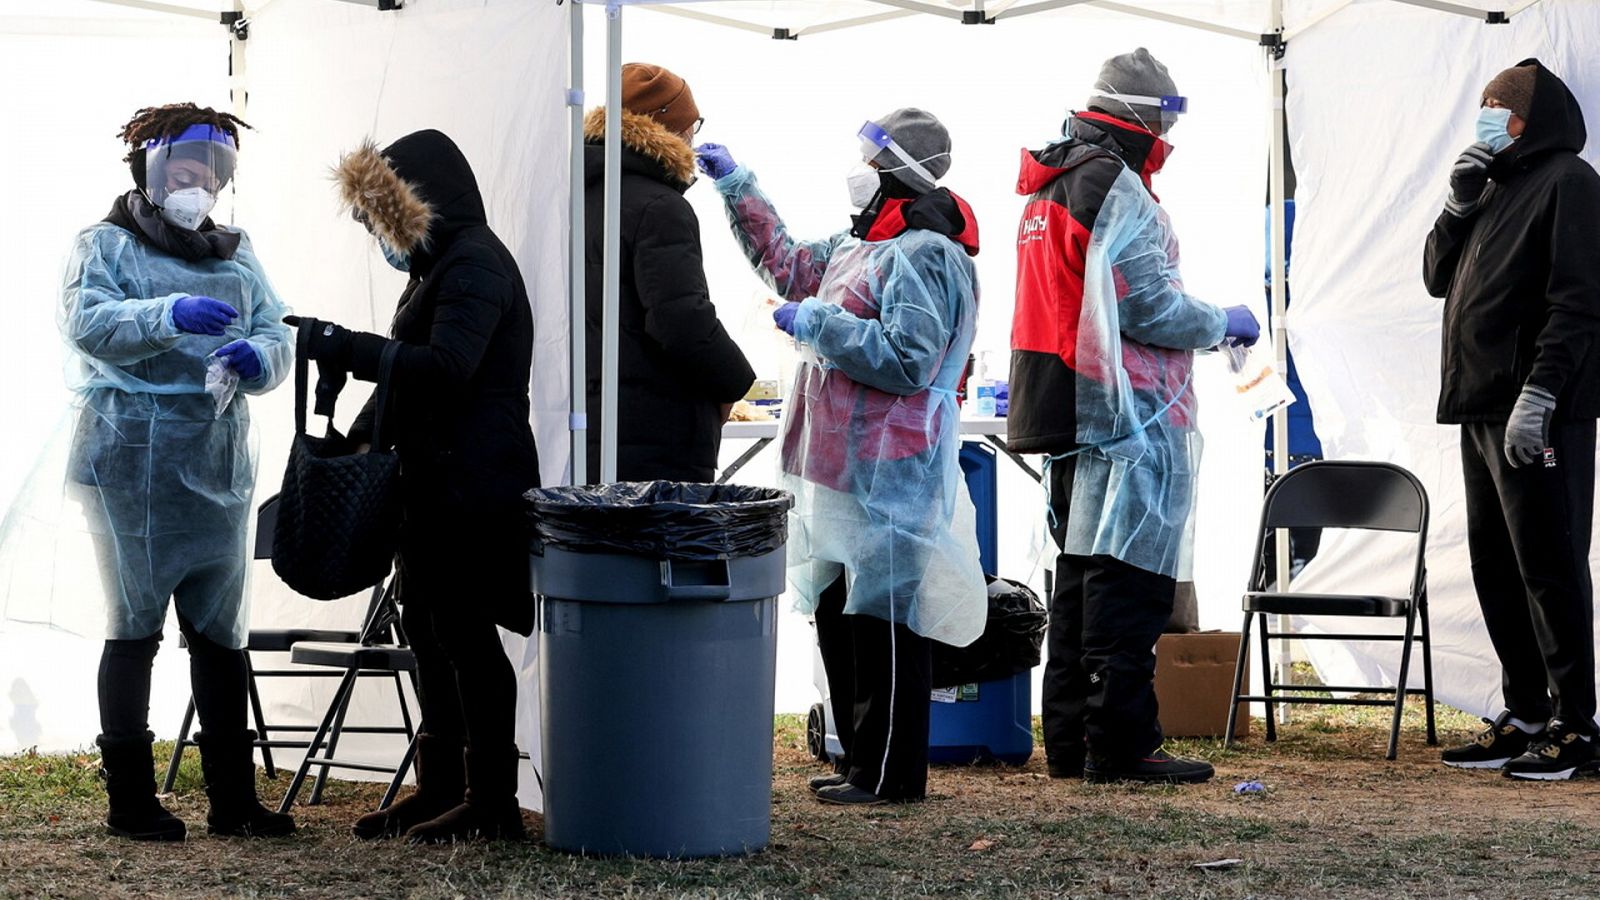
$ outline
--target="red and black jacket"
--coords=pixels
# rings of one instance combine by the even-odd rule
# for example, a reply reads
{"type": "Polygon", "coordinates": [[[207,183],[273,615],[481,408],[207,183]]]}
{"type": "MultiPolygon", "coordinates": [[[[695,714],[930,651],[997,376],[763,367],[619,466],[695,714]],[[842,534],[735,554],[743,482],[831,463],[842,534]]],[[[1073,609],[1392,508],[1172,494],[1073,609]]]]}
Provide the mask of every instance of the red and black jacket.
{"type": "Polygon", "coordinates": [[[1018,261],[1009,388],[1008,443],[1017,452],[1061,453],[1077,447],[1076,382],[1077,325],[1083,301],[1085,266],[1089,245],[1105,200],[1126,167],[1135,171],[1148,190],[1151,176],[1163,164],[1168,147],[1153,134],[1101,113],[1078,113],[1069,123],[1070,139],[1037,151],[1023,150],[1017,192],[1029,197],[1018,231],[1018,261]]]}

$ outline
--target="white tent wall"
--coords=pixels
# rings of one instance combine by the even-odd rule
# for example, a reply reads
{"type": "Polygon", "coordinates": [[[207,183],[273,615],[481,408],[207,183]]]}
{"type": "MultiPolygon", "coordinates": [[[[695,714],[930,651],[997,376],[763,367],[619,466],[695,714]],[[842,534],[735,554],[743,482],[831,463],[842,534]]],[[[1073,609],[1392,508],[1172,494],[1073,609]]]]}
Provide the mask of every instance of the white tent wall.
{"type": "MultiPolygon", "coordinates": [[[[0,120],[9,124],[0,148],[0,171],[7,173],[7,214],[0,218],[0,313],[12,338],[0,358],[0,415],[5,437],[0,443],[0,515],[4,514],[36,465],[50,466],[42,451],[67,428],[70,398],[64,377],[67,349],[56,327],[63,267],[75,233],[106,216],[115,197],[132,186],[116,133],[139,107],[186,100],[226,107],[227,34],[217,23],[122,10],[66,0],[46,4],[0,0],[0,120]]],[[[65,749],[88,746],[99,729],[93,694],[101,642],[35,627],[0,627],[0,754],[28,747],[65,749]]],[[[157,661],[152,716],[175,729],[187,695],[187,662],[174,637],[157,661]]]]}
{"type": "MultiPolygon", "coordinates": [[[[901,106],[921,106],[939,115],[953,135],[953,166],[942,182],[969,200],[979,217],[984,247],[977,260],[982,292],[976,351],[1002,373],[1007,369],[1015,262],[1014,236],[1025,200],[1014,193],[1021,147],[1038,148],[1057,136],[1069,109],[1081,108],[1106,56],[1144,46],[1168,65],[1191,110],[1171,136],[1178,149],[1155,184],[1182,240],[1185,287],[1218,305],[1249,304],[1265,322],[1262,277],[1267,131],[1265,54],[1255,43],[1105,12],[1073,11],[974,27],[922,16],[782,42],[630,6],[624,10],[624,60],[663,64],[688,80],[706,122],[698,140],[727,144],[736,159],[755,171],[797,237],[821,237],[849,226],[844,176],[860,156],[856,133],[863,121],[901,106]]],[[[1254,519],[1238,510],[1255,507],[1261,492],[1262,430],[1230,404],[1226,365],[1210,356],[1197,365],[1205,448],[1196,547],[1196,571],[1203,628],[1236,628],[1238,598],[1246,578],[1254,519]]],[[[794,360],[759,301],[771,296],[736,249],[714,187],[702,182],[687,193],[699,217],[708,279],[721,317],[763,379],[785,377],[794,360]]],[[[1044,545],[1044,490],[1004,459],[1000,459],[1000,574],[1043,588],[1043,574],[1033,552],[1044,545]]],[[[811,629],[799,615],[787,614],[781,622],[777,709],[802,712],[814,701],[811,629]]],[[[585,55],[590,106],[603,96],[605,48],[599,10],[594,10],[585,55]]],[[[738,475],[741,482],[774,484],[777,476],[774,447],[738,475]]],[[[724,465],[747,448],[730,442],[723,450],[724,465]]],[[[723,4],[691,4],[690,10],[716,12],[723,4]]]]}
{"type": "MultiPolygon", "coordinates": [[[[402,10],[389,12],[327,0],[275,0],[252,19],[247,58],[252,132],[243,150],[252,179],[240,212],[279,291],[299,314],[326,318],[357,329],[385,332],[406,279],[387,265],[364,229],[340,213],[329,172],[340,156],[370,135],[382,145],[416,129],[437,128],[457,141],[475,170],[493,228],[517,258],[531,298],[536,324],[532,397],[543,484],[561,483],[568,455],[566,240],[567,228],[566,7],[512,0],[410,0],[402,10]]],[[[294,594],[263,567],[254,584],[252,622],[259,627],[359,627],[365,596],[321,605],[294,594]]],[[[330,701],[335,683],[325,680],[273,680],[262,684],[270,720],[313,721],[330,701]]],[[[520,673],[518,745],[538,755],[537,642],[506,633],[505,645],[520,673]]],[[[286,385],[256,421],[264,436],[261,495],[272,492],[292,433],[292,385],[286,385]]],[[[398,722],[393,683],[374,678],[361,686],[350,721],[398,722]]],[[[398,757],[402,738],[353,736],[340,744],[353,756],[398,757]]],[[[338,404],[341,426],[354,417],[365,391],[356,391],[338,404]]],[[[524,770],[523,803],[540,808],[530,770],[524,770]]],[[[473,572],[462,571],[460,603],[473,603],[473,572]]]]}
{"type": "MultiPolygon", "coordinates": [[[[1367,2],[1333,17],[1290,44],[1288,113],[1297,175],[1297,225],[1292,276],[1291,343],[1328,457],[1387,460],[1416,472],[1429,493],[1432,509],[1428,559],[1436,686],[1440,700],[1473,713],[1492,715],[1502,708],[1499,665],[1482,625],[1470,577],[1457,428],[1435,425],[1442,302],[1428,296],[1420,280],[1424,241],[1445,200],[1449,166],[1474,137],[1472,125],[1482,88],[1495,73],[1528,57],[1537,57],[1567,82],[1590,117],[1591,138],[1585,159],[1600,160],[1600,146],[1593,138],[1600,84],[1594,49],[1600,37],[1600,5],[1580,0],[1546,0],[1502,26],[1419,9],[1367,2]]],[[[1403,590],[1410,568],[1398,541],[1332,534],[1296,586],[1306,590],[1403,590]]],[[[1353,684],[1358,677],[1394,683],[1399,665],[1396,644],[1355,645],[1350,652],[1319,644],[1313,658],[1328,683],[1353,684]]],[[[1371,620],[1324,624],[1330,630],[1373,630],[1371,620]]],[[[1408,682],[1422,686],[1420,666],[1413,665],[1408,682]]]]}

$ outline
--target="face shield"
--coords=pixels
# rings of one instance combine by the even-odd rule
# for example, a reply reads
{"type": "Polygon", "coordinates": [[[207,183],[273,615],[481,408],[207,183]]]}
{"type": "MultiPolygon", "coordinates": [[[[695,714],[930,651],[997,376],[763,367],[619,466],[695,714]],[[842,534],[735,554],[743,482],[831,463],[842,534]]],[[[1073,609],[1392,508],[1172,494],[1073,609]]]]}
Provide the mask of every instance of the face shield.
{"type": "Polygon", "coordinates": [[[146,195],[154,206],[165,209],[174,197],[183,198],[193,197],[201,190],[213,200],[233,177],[237,155],[234,139],[226,132],[208,125],[193,125],[174,137],[151,140],[144,145],[146,195]]]}
{"type": "Polygon", "coordinates": [[[1097,93],[1094,97],[1117,101],[1129,106],[1129,111],[1147,130],[1159,135],[1167,133],[1176,123],[1181,115],[1187,113],[1187,97],[1176,95],[1155,96],[1111,93],[1097,93]],[[1133,105],[1159,108],[1159,120],[1154,122],[1146,121],[1138,112],[1133,109],[1133,105]]]}
{"type": "Polygon", "coordinates": [[[899,145],[884,128],[871,121],[867,121],[858,132],[861,143],[861,150],[864,161],[870,162],[886,149],[899,160],[903,165],[879,169],[880,172],[890,173],[904,169],[914,172],[930,186],[935,185],[938,179],[922,164],[948,153],[939,153],[922,160],[916,160],[899,145]]]}

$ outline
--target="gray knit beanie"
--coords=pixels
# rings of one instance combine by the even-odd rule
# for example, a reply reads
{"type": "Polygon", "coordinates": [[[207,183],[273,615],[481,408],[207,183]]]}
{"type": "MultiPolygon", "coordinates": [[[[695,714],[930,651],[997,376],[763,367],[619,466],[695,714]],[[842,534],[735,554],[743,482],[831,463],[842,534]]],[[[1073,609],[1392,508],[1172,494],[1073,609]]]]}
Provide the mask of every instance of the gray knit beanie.
{"type": "MultiPolygon", "coordinates": [[[[912,159],[917,161],[936,179],[940,178],[950,169],[952,144],[948,130],[936,117],[926,111],[914,108],[901,108],[874,120],[912,159]]],[[[884,170],[894,170],[891,174],[897,179],[919,193],[927,193],[936,187],[909,167],[890,149],[884,148],[871,160],[884,170]]]]}
{"type": "Polygon", "coordinates": [[[1127,103],[1104,95],[1117,94],[1156,97],[1178,95],[1178,90],[1166,67],[1152,56],[1147,49],[1141,47],[1132,52],[1115,56],[1105,61],[1087,103],[1089,107],[1101,110],[1115,117],[1141,126],[1159,135],[1167,129],[1159,106],[1127,103]]]}

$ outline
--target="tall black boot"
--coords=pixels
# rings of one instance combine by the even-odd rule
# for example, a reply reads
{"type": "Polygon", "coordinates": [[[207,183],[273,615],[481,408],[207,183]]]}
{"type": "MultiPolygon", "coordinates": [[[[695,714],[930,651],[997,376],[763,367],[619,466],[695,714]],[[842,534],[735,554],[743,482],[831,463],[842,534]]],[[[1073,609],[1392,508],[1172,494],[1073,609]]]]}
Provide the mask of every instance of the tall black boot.
{"type": "Polygon", "coordinates": [[[418,733],[417,738],[416,763],[417,788],[412,794],[387,808],[364,815],[353,824],[352,831],[356,837],[367,840],[394,837],[404,834],[415,826],[436,818],[462,804],[465,798],[466,786],[466,771],[464,757],[464,744],[461,739],[418,733]]]}
{"type": "Polygon", "coordinates": [[[160,841],[182,841],[186,835],[185,823],[170,813],[156,798],[152,744],[153,736],[147,732],[141,735],[115,737],[102,734],[96,739],[102,753],[101,775],[105,782],[109,805],[106,824],[110,833],[135,840],[160,841]]]}
{"type": "Polygon", "coordinates": [[[296,827],[292,816],[269,811],[259,803],[255,788],[255,766],[253,756],[254,731],[243,731],[230,735],[196,734],[194,739],[201,752],[201,763],[210,809],[207,817],[209,833],[243,837],[277,837],[293,833],[296,827]]]}
{"type": "Polygon", "coordinates": [[[429,821],[416,825],[406,833],[409,842],[418,844],[447,843],[470,840],[498,840],[519,841],[527,839],[516,794],[520,758],[514,745],[490,751],[476,750],[469,745],[464,754],[467,780],[465,802],[429,821]]]}

